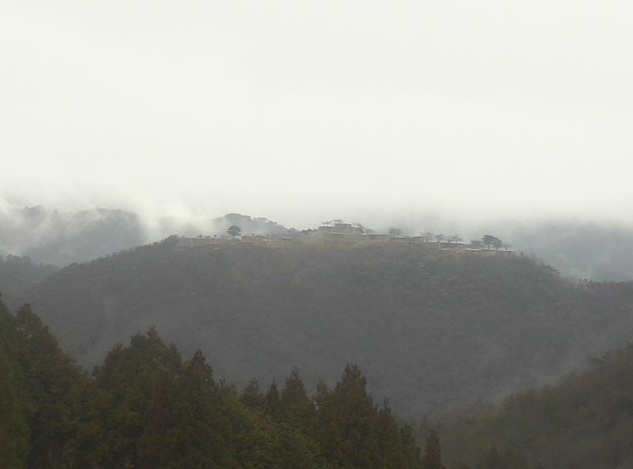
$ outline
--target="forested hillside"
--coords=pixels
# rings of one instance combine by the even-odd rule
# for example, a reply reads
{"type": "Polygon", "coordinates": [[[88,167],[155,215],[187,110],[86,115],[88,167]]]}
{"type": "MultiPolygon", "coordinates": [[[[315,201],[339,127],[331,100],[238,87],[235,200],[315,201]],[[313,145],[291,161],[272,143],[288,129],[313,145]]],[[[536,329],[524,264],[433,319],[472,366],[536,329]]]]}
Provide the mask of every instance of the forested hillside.
{"type": "Polygon", "coordinates": [[[274,382],[265,394],[260,392],[255,380],[240,394],[234,387],[216,379],[203,354],[198,351],[186,361],[175,346],[167,346],[153,329],[132,337],[129,347],[118,345],[109,352],[103,364],[90,375],[74,364],[68,355],[60,350],[55,339],[28,306],[22,307],[14,317],[0,301],[0,469],[163,468],[167,469],[252,468],[305,468],[422,469],[420,455],[409,427],[399,425],[387,405],[377,407],[367,392],[365,379],[357,365],[347,365],[340,379],[331,390],[322,384],[314,398],[308,395],[297,369],[293,370],[280,388],[274,382]]]}
{"type": "Polygon", "coordinates": [[[470,418],[445,425],[441,433],[445,455],[454,460],[470,461],[472,467],[487,469],[568,468],[581,469],[627,469],[633,467],[633,359],[633,346],[606,354],[601,358],[592,360],[589,371],[569,377],[560,384],[514,395],[497,408],[470,418]]]}
{"type": "Polygon", "coordinates": [[[317,242],[312,244],[278,241],[271,245],[235,241],[197,248],[179,248],[175,236],[155,245],[145,246],[85,264],[70,266],[48,277],[28,292],[28,297],[68,351],[88,366],[99,363],[114,344],[154,324],[170,340],[183,345],[186,354],[199,348],[217,363],[216,372],[243,385],[256,376],[266,380],[281,379],[292,366],[299,366],[310,388],[320,379],[333,385],[343,364],[355,361],[367,372],[375,397],[389,396],[395,409],[412,417],[466,408],[548,380],[583,364],[588,357],[627,342],[633,333],[631,284],[573,284],[561,279],[556,271],[528,257],[444,251],[435,245],[414,245],[392,242],[337,243],[317,242]]]}

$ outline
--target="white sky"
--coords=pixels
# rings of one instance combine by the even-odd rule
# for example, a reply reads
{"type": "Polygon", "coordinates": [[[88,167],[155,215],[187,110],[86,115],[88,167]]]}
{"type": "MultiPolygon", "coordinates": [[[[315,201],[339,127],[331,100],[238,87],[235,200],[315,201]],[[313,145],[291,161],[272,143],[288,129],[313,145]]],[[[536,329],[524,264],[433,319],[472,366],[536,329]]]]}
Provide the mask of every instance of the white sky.
{"type": "Polygon", "coordinates": [[[433,213],[460,218],[560,216],[633,220],[633,4],[627,1],[537,0],[389,1],[351,0],[202,0],[1,0],[0,5],[0,198],[8,203],[83,208],[95,205],[168,213],[216,216],[231,211],[266,217],[299,227],[338,217],[354,221],[433,213]]]}

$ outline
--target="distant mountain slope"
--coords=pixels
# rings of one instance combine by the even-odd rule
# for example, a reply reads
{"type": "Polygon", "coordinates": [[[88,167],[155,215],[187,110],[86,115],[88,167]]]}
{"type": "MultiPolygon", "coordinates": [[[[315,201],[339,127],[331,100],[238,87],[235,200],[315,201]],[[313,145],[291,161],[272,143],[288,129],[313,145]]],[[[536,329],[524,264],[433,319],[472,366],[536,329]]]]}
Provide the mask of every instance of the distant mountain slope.
{"type": "Polygon", "coordinates": [[[103,256],[147,242],[146,235],[139,217],[135,214],[119,210],[94,209],[75,212],[64,212],[48,209],[41,206],[36,206],[0,212],[0,253],[27,256],[39,263],[63,266],[75,262],[80,262],[103,256]]]}
{"type": "Polygon", "coordinates": [[[622,225],[613,225],[583,222],[551,222],[511,228],[501,234],[506,238],[518,249],[534,253],[566,275],[601,281],[633,280],[633,229],[622,225]]]}
{"type": "Polygon", "coordinates": [[[37,264],[31,261],[30,258],[11,255],[5,257],[0,255],[0,291],[3,295],[4,300],[9,304],[17,308],[16,302],[24,289],[37,283],[47,276],[60,269],[54,266],[49,265],[37,264]]]}
{"type": "Polygon", "coordinates": [[[66,348],[84,364],[97,364],[116,341],[125,341],[133,333],[154,324],[168,339],[184,345],[188,354],[198,347],[222,366],[218,372],[235,378],[241,385],[254,376],[280,379],[296,364],[309,383],[321,378],[334,382],[343,363],[356,361],[365,369],[377,397],[389,395],[396,410],[412,415],[457,409],[539,383],[583,363],[586,357],[626,342],[633,334],[632,308],[633,290],[630,284],[576,286],[560,279],[554,270],[525,257],[445,252],[434,246],[376,242],[307,244],[277,241],[272,245],[230,242],[199,248],[178,248],[176,236],[165,241],[60,270],[25,294],[66,348]]]}
{"type": "Polygon", "coordinates": [[[240,226],[243,235],[284,235],[292,230],[267,219],[232,213],[213,219],[182,219],[166,216],[147,221],[139,214],[125,211],[98,208],[79,211],[61,211],[49,209],[42,206],[33,207],[13,208],[0,212],[0,255],[12,255],[28,257],[37,263],[65,266],[72,263],[88,261],[157,240],[174,233],[185,236],[211,236],[227,237],[227,229],[232,225],[240,226]]]}
{"type": "Polygon", "coordinates": [[[524,465],[493,466],[517,469],[537,467],[587,469],[621,469],[633,467],[633,359],[633,345],[624,349],[609,353],[600,359],[594,359],[588,371],[568,378],[560,384],[512,396],[497,410],[443,428],[443,446],[450,459],[461,459],[473,462],[484,459],[493,444],[503,460],[508,457],[525,461],[524,465]]]}

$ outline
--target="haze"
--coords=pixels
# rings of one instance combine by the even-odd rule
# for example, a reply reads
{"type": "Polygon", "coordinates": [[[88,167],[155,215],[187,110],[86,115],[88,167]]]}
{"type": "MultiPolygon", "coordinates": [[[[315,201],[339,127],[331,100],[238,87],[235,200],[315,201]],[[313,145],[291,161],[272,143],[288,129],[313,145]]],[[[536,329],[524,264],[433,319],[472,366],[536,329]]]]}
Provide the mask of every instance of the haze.
{"type": "Polygon", "coordinates": [[[0,7],[0,199],[12,206],[40,204],[61,208],[116,207],[152,215],[215,216],[231,211],[266,217],[299,228],[337,217],[359,221],[435,215],[462,219],[574,217],[591,220],[625,221],[633,215],[631,183],[633,83],[631,5],[624,1],[439,2],[298,1],[29,1],[5,0],[0,7]]]}

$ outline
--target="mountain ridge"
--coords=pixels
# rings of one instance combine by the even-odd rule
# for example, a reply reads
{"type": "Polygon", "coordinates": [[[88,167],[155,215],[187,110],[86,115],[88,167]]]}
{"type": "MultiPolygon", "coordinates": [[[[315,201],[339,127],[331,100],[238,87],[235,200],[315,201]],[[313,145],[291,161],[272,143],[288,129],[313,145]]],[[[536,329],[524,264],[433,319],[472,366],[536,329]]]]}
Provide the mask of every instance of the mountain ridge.
{"type": "Polygon", "coordinates": [[[389,395],[396,410],[410,417],[458,410],[552,379],[583,364],[586,357],[623,344],[633,331],[630,319],[632,284],[574,284],[561,278],[555,270],[527,256],[487,256],[443,251],[436,246],[383,242],[319,242],[306,244],[289,241],[273,246],[237,241],[198,248],[178,248],[178,237],[171,237],[160,243],[140,247],[83,264],[66,267],[24,293],[65,347],[84,364],[95,364],[112,345],[153,324],[171,341],[185,344],[187,353],[198,347],[225,367],[218,372],[233,377],[241,386],[254,376],[278,381],[292,366],[299,366],[310,385],[321,379],[332,382],[343,363],[356,361],[367,371],[375,397],[389,395]]]}

